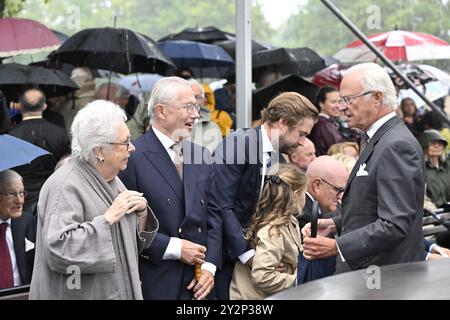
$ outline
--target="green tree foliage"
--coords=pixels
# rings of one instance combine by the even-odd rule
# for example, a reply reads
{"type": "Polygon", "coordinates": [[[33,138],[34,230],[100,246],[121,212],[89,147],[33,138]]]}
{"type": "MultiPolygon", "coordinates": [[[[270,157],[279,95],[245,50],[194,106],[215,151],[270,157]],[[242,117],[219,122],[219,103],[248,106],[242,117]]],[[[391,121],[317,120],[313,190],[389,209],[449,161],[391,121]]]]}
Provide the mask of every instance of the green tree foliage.
{"type": "MultiPolygon", "coordinates": [[[[145,0],[61,0],[53,1],[45,5],[38,0],[28,0],[28,6],[20,15],[37,20],[55,29],[71,35],[85,28],[113,26],[115,15],[117,19],[117,26],[129,28],[143,33],[156,40],[170,33],[176,33],[187,27],[200,27],[212,25],[229,32],[235,32],[235,0],[145,0]]],[[[254,39],[268,40],[273,31],[265,18],[257,1],[252,6],[252,31],[254,39]]]]}
{"type": "MultiPolygon", "coordinates": [[[[26,4],[26,0],[0,0],[0,18],[3,17],[15,16],[18,14],[25,8],[26,4]]],[[[46,3],[47,3],[51,0],[42,0],[46,3]]]]}
{"type": "MultiPolygon", "coordinates": [[[[342,0],[331,1],[366,35],[392,30],[396,28],[404,30],[418,31],[432,34],[446,40],[450,40],[450,1],[442,0],[360,0],[356,1],[342,0]]],[[[322,55],[331,55],[352,41],[356,39],[355,35],[349,30],[318,0],[309,0],[299,11],[288,19],[281,28],[280,33],[273,39],[276,44],[282,43],[286,46],[307,46],[314,49],[322,55]]]]}

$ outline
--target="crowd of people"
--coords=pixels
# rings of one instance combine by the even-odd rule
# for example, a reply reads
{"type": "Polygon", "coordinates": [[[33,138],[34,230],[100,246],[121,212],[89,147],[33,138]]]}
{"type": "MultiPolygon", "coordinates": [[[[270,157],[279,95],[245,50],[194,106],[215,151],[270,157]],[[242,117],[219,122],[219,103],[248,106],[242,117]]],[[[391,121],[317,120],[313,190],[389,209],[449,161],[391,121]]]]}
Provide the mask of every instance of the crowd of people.
{"type": "MultiPolygon", "coordinates": [[[[216,93],[184,71],[175,76],[160,78],[149,92],[137,97],[115,82],[96,86],[89,69],[75,69],[73,77],[81,89],[66,99],[48,101],[40,89],[26,89],[16,106],[21,112],[21,123],[6,122],[2,130],[51,152],[25,165],[0,172],[0,270],[0,289],[30,284],[30,299],[222,299],[262,299],[280,291],[331,275],[369,267],[449,257],[448,233],[438,234],[435,244],[422,236],[423,208],[437,209],[450,203],[450,168],[445,125],[430,114],[419,115],[412,100],[398,104],[396,90],[388,74],[379,64],[367,63],[354,66],[347,71],[339,88],[323,87],[313,102],[295,92],[284,92],[274,97],[262,111],[258,127],[233,130],[234,114],[216,106],[216,93]],[[317,237],[311,235],[312,210],[317,203],[319,215],[317,237]]],[[[223,87],[217,100],[222,103],[224,96],[232,100],[223,87]]]]}

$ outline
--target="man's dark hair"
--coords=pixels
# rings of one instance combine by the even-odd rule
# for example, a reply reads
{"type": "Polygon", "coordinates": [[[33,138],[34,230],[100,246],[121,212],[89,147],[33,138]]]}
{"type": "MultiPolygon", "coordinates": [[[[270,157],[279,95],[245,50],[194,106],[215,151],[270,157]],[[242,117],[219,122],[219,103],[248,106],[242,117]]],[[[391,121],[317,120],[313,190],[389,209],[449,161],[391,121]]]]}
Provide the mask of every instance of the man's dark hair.
{"type": "Polygon", "coordinates": [[[27,89],[21,96],[19,100],[23,112],[33,112],[37,111],[42,110],[46,102],[46,100],[45,96],[41,90],[37,89],[27,89]],[[41,97],[37,102],[33,103],[30,102],[26,97],[27,93],[31,91],[36,91],[40,92],[42,96],[41,97]]]}

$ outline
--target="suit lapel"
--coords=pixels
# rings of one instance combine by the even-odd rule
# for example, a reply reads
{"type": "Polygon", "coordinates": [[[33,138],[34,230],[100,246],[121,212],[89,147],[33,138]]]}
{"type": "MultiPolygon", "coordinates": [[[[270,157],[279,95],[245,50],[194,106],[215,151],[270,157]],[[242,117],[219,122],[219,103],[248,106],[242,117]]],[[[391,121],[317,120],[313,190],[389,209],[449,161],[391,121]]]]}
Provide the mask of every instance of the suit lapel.
{"type": "Polygon", "coordinates": [[[22,219],[11,219],[11,229],[15,254],[17,263],[22,281],[24,278],[24,269],[26,261],[25,260],[25,226],[22,222],[22,219]]]}
{"type": "Polygon", "coordinates": [[[358,159],[358,160],[353,168],[348,180],[346,186],[344,194],[346,193],[351,183],[359,169],[361,165],[365,163],[370,157],[374,151],[374,147],[385,133],[390,129],[401,122],[398,117],[394,117],[381,126],[377,131],[373,137],[369,141],[366,147],[358,159]]]}
{"type": "Polygon", "coordinates": [[[183,185],[176,168],[169,155],[164,147],[157,137],[151,128],[145,136],[145,142],[148,150],[144,152],[145,157],[149,160],[162,177],[169,185],[181,200],[183,201],[183,185]]]}

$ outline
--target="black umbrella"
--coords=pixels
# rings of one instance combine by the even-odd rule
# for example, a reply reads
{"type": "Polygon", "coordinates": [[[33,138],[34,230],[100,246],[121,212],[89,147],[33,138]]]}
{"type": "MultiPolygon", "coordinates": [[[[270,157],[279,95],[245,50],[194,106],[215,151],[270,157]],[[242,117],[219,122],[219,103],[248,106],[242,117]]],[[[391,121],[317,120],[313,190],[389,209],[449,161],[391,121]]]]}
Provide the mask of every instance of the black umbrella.
{"type": "Polygon", "coordinates": [[[144,38],[141,34],[128,29],[118,28],[94,28],[80,31],[65,41],[51,57],[52,61],[69,63],[75,66],[84,66],[96,69],[101,69],[118,72],[123,74],[138,73],[136,72],[166,74],[170,69],[175,69],[175,66],[170,59],[165,56],[154,42],[149,37],[144,38]]]}
{"type": "Polygon", "coordinates": [[[319,88],[313,84],[296,75],[287,75],[269,85],[261,88],[253,92],[252,106],[253,119],[259,119],[261,110],[266,107],[272,98],[281,93],[287,91],[291,91],[300,93],[311,101],[314,101],[316,95],[319,88]]]}
{"type": "MultiPolygon", "coordinates": [[[[233,59],[235,59],[236,41],[235,37],[233,37],[233,39],[222,41],[215,42],[215,45],[216,44],[223,48],[233,59]]],[[[274,48],[270,45],[260,42],[253,40],[251,42],[251,52],[254,53],[258,51],[273,49],[274,48]]]]}
{"type": "Polygon", "coordinates": [[[223,31],[217,28],[212,26],[207,27],[193,28],[187,28],[178,33],[168,35],[158,40],[158,42],[172,40],[185,40],[201,42],[208,43],[213,43],[216,41],[229,40],[232,36],[232,34],[223,31]]]}
{"type": "Polygon", "coordinates": [[[255,52],[252,56],[252,67],[254,73],[264,69],[266,67],[270,67],[274,68],[283,75],[288,74],[292,74],[294,73],[299,75],[308,77],[313,75],[318,71],[326,67],[324,60],[315,52],[308,48],[305,47],[301,48],[279,48],[255,52]]]}
{"type": "Polygon", "coordinates": [[[20,94],[25,90],[29,88],[38,88],[43,91],[46,97],[53,97],[66,95],[71,92],[78,90],[79,88],[68,76],[61,71],[34,66],[21,65],[14,63],[0,65],[0,89],[10,101],[16,101],[20,94]]]}

